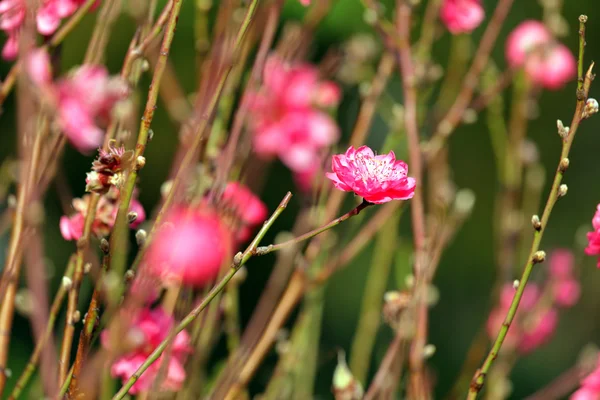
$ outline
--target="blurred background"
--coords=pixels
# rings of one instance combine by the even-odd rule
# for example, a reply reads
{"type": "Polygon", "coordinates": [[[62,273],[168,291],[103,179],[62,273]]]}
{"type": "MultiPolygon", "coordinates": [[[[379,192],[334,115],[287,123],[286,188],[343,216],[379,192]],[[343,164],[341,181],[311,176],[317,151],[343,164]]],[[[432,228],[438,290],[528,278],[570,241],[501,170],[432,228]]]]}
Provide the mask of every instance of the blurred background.
{"type": "MultiPolygon", "coordinates": [[[[450,140],[450,162],[457,187],[473,189],[477,199],[474,211],[443,256],[435,281],[440,296],[437,304],[431,309],[430,342],[438,349],[429,362],[437,382],[435,398],[441,398],[449,392],[460,370],[470,344],[485,322],[491,306],[490,295],[495,275],[492,226],[495,194],[498,188],[493,155],[484,118],[480,118],[474,124],[460,126],[450,140]]],[[[576,363],[582,348],[590,343],[600,345],[600,275],[595,258],[580,256],[577,264],[584,291],[578,305],[561,313],[558,330],[550,342],[532,354],[520,359],[512,374],[514,390],[510,398],[519,399],[533,392],[576,363]]],[[[559,247],[570,247],[582,256],[581,236],[591,227],[591,219],[600,200],[600,116],[586,120],[579,131],[570,157],[571,163],[565,180],[570,192],[556,205],[542,244],[547,252],[559,247]]],[[[332,279],[328,286],[321,338],[320,372],[316,392],[320,398],[330,398],[331,378],[338,348],[349,350],[356,324],[366,275],[370,267],[372,250],[370,246],[350,265],[332,279]]],[[[570,121],[575,105],[575,81],[562,90],[542,93],[534,120],[530,122],[527,136],[537,144],[541,161],[547,172],[544,200],[560,154],[560,140],[556,133],[556,119],[570,121]]],[[[147,210],[152,210],[160,194],[160,187],[167,175],[177,142],[177,128],[172,123],[160,102],[153,125],[155,135],[146,152],[147,162],[140,179],[140,200],[147,210]]],[[[328,48],[340,46],[356,32],[373,32],[363,19],[363,7],[358,0],[337,0],[320,26],[310,57],[318,62],[328,48]]],[[[183,8],[171,54],[180,82],[189,93],[196,89],[193,50],[193,1],[183,1],[183,8]]],[[[62,239],[57,226],[62,211],[55,187],[50,190],[46,199],[46,246],[49,270],[55,288],[75,244],[62,239]]],[[[565,1],[563,14],[570,25],[569,34],[563,41],[576,53],[578,17],[582,13],[589,16],[586,57],[588,62],[600,58],[600,11],[596,0],[565,1]]],[[[242,287],[242,317],[247,320],[272,268],[274,256],[250,260],[248,267],[248,277],[242,287]]],[[[516,1],[493,51],[493,59],[504,67],[504,39],[521,20],[541,18],[541,8],[537,1],[516,1]]],[[[84,194],[85,176],[93,159],[68,148],[64,156],[63,171],[67,189],[76,197],[84,194]]],[[[79,63],[85,51],[95,18],[93,13],[77,28],[60,49],[63,71],[79,63]]],[[[13,375],[18,377],[33,347],[28,320],[17,314],[10,356],[13,375]]],[[[288,169],[277,162],[270,168],[262,198],[272,211],[288,190],[296,190],[288,169]]],[[[13,93],[5,105],[0,120],[0,162],[15,154],[15,101],[13,93]]],[[[133,31],[127,17],[122,16],[112,34],[107,66],[114,74],[118,71],[133,31]]],[[[359,96],[357,87],[344,86],[344,99],[337,115],[344,137],[348,137],[356,117],[359,96]]],[[[271,243],[276,232],[291,228],[299,199],[297,195],[265,241],[271,243]]],[[[410,269],[408,258],[396,260],[394,273],[389,282],[389,289],[403,287],[406,274],[410,269]]],[[[378,365],[392,336],[391,328],[381,324],[373,366],[378,365]]],[[[380,118],[376,118],[367,144],[380,147],[389,128],[380,118]]],[[[443,66],[448,57],[450,37],[444,33],[435,45],[433,58],[443,66]]],[[[300,19],[305,11],[296,0],[287,1],[283,19],[300,19]]],[[[255,389],[260,391],[276,359],[272,353],[255,380],[255,389]]],[[[403,246],[411,245],[409,212],[402,215],[403,246]]],[[[401,103],[401,87],[398,78],[393,77],[387,92],[401,103]]],[[[9,235],[5,231],[0,238],[0,258],[4,258],[9,235]]],[[[473,33],[472,41],[476,46],[483,31],[482,26],[473,33]]],[[[4,77],[11,65],[0,61],[0,77],[4,77]]],[[[491,14],[496,1],[485,0],[486,14],[491,14]]],[[[140,85],[142,97],[149,82],[147,75],[140,85]]],[[[592,85],[591,98],[599,95],[600,87],[592,85]]],[[[365,219],[375,211],[368,208],[365,219]]]]}

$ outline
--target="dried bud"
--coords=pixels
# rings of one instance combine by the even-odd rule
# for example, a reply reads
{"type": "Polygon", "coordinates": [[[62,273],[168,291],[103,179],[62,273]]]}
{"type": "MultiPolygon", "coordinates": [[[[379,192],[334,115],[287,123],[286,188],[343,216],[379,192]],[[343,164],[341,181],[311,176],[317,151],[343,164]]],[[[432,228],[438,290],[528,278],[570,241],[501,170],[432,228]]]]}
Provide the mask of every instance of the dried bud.
{"type": "Polygon", "coordinates": [[[363,398],[364,391],[361,384],[355,379],[347,365],[344,354],[341,350],[338,355],[338,363],[333,375],[333,393],[336,400],[359,400],[363,398]]]}
{"type": "Polygon", "coordinates": [[[536,231],[540,231],[542,227],[542,225],[540,219],[538,215],[533,215],[531,220],[532,224],[532,225],[536,231]]]}
{"type": "Polygon", "coordinates": [[[568,137],[569,133],[569,127],[566,127],[564,126],[562,121],[561,120],[557,120],[557,123],[558,133],[561,138],[565,139],[568,137]]]}
{"type": "Polygon", "coordinates": [[[546,253],[545,252],[540,250],[540,251],[535,252],[532,258],[532,262],[535,264],[544,262],[546,257],[546,253]]]}
{"type": "Polygon", "coordinates": [[[598,112],[599,108],[599,105],[596,99],[592,98],[589,98],[586,102],[585,106],[582,112],[582,118],[585,119],[598,112]]]}
{"type": "Polygon", "coordinates": [[[568,191],[568,187],[566,184],[562,184],[559,186],[558,193],[559,197],[565,197],[568,191]]]}
{"type": "Polygon", "coordinates": [[[128,223],[130,224],[134,223],[138,217],[138,216],[137,212],[132,212],[134,211],[127,213],[128,223]]]}
{"type": "Polygon", "coordinates": [[[136,232],[135,236],[137,244],[141,247],[142,246],[145,244],[147,237],[147,233],[145,230],[141,229],[136,232]]]}
{"type": "Polygon", "coordinates": [[[384,296],[383,315],[384,319],[390,326],[395,327],[399,326],[400,318],[402,313],[409,305],[411,300],[411,296],[409,292],[390,291],[385,293],[384,296]]]}

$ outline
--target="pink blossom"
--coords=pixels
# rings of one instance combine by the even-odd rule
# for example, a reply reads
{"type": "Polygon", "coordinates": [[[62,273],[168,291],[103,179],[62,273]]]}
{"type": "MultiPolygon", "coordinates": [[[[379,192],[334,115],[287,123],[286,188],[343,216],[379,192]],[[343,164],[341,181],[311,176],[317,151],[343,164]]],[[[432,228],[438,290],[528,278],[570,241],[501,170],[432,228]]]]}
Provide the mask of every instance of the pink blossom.
{"type": "Polygon", "coordinates": [[[248,94],[244,104],[253,114],[250,124],[254,133],[253,140],[254,150],[261,158],[279,157],[283,163],[295,172],[305,171],[318,161],[320,151],[336,142],[339,137],[339,130],[334,121],[322,108],[336,106],[341,96],[339,89],[334,83],[320,80],[318,70],[313,66],[306,64],[287,65],[276,56],[271,56],[264,67],[263,86],[260,91],[248,94]]]}
{"type": "Polygon", "coordinates": [[[159,230],[151,244],[146,256],[146,262],[149,272],[161,279],[179,282],[186,285],[202,286],[214,280],[217,276],[224,262],[232,253],[232,243],[229,231],[216,213],[212,211],[190,209],[180,206],[171,211],[166,218],[166,224],[159,230]]]}
{"type": "MultiPolygon", "coordinates": [[[[597,207],[596,212],[592,220],[592,223],[594,231],[587,233],[588,245],[585,250],[586,255],[600,255],[600,203],[597,207]]],[[[598,262],[598,266],[600,269],[600,258],[598,262]]]]}
{"type": "Polygon", "coordinates": [[[351,147],[343,154],[332,156],[332,171],[325,174],[332,181],[336,188],[354,193],[370,203],[380,204],[394,200],[406,200],[413,197],[416,184],[414,178],[407,177],[408,167],[403,161],[397,160],[393,151],[385,155],[374,155],[373,151],[367,146],[363,146],[357,149],[351,147]]]}
{"type": "MultiPolygon", "coordinates": [[[[491,340],[495,339],[503,324],[506,316],[507,310],[500,308],[496,308],[492,310],[486,323],[486,329],[488,336],[491,340]]],[[[515,349],[519,344],[522,334],[520,324],[513,321],[509,329],[504,341],[503,349],[515,349]]]]}
{"type": "Polygon", "coordinates": [[[444,0],[440,10],[440,17],[442,21],[446,26],[449,31],[453,34],[469,33],[479,26],[484,19],[485,13],[480,0],[444,0]]]}
{"type": "Polygon", "coordinates": [[[558,324],[558,312],[554,309],[549,309],[542,313],[534,316],[534,321],[525,331],[519,345],[519,350],[523,353],[529,353],[545,343],[550,339],[558,324]]]}
{"type": "MultiPolygon", "coordinates": [[[[540,290],[539,286],[534,283],[529,283],[525,288],[522,296],[520,302],[519,309],[526,311],[532,310],[540,297],[540,290]]],[[[500,307],[506,310],[510,307],[516,291],[512,284],[507,284],[503,286],[500,298],[500,307]]]]}
{"type": "Polygon", "coordinates": [[[565,279],[554,282],[552,287],[553,291],[554,301],[558,306],[565,307],[571,307],[575,305],[579,299],[581,293],[581,289],[580,285],[578,281],[574,279],[565,279]]]}
{"type": "MultiPolygon", "coordinates": [[[[123,384],[132,376],[152,352],[168,335],[174,327],[174,319],[158,307],[156,310],[143,309],[134,318],[127,336],[137,345],[133,350],[117,359],[111,366],[111,376],[122,378],[123,384]]],[[[165,376],[161,386],[162,390],[176,391],[180,389],[186,377],[183,365],[185,355],[192,351],[190,336],[186,331],[182,331],[176,335],[172,345],[165,376]]],[[[133,394],[150,389],[158,375],[164,356],[160,356],[139,378],[128,392],[133,394]]],[[[101,333],[102,345],[106,348],[111,349],[110,333],[106,330],[101,333]]]]}
{"type": "Polygon", "coordinates": [[[600,359],[595,370],[592,372],[581,381],[581,387],[574,393],[570,396],[569,400],[596,400],[600,399],[600,359]]]}
{"type": "Polygon", "coordinates": [[[98,126],[98,122],[107,122],[110,118],[110,113],[117,102],[126,98],[129,92],[127,84],[119,77],[110,77],[103,66],[82,65],[67,77],[61,79],[54,83],[50,80],[50,63],[48,55],[44,50],[35,50],[29,56],[27,62],[27,70],[33,82],[38,85],[43,97],[57,108],[57,123],[73,145],[83,153],[101,146],[105,132],[98,126]]]}
{"type": "Polygon", "coordinates": [[[227,211],[233,211],[231,229],[235,234],[235,238],[238,243],[242,243],[250,239],[254,228],[266,220],[268,211],[266,206],[259,197],[254,194],[245,186],[237,182],[231,182],[227,184],[222,199],[227,211]]]}
{"type": "Polygon", "coordinates": [[[528,55],[535,50],[539,49],[543,46],[548,45],[552,40],[552,36],[544,24],[538,21],[532,20],[527,20],[518,25],[509,35],[507,39],[505,51],[507,61],[512,68],[523,66],[528,55]]]}
{"type": "Polygon", "coordinates": [[[299,0],[301,4],[305,6],[309,6],[311,2],[311,0],[299,0]]]}
{"type": "MultiPolygon", "coordinates": [[[[23,25],[27,8],[26,0],[0,0],[0,29],[7,33],[8,38],[2,51],[3,58],[11,60],[15,58],[18,52],[18,34],[23,25]]],[[[36,17],[36,23],[38,32],[43,35],[52,35],[58,28],[62,20],[72,15],[86,0],[41,0],[36,17]]]]}
{"type": "Polygon", "coordinates": [[[535,84],[548,89],[561,89],[566,83],[575,78],[576,74],[576,61],[571,51],[565,46],[561,44],[556,44],[542,51],[535,52],[528,57],[525,66],[525,71],[530,80],[535,84]]]}
{"type": "MultiPolygon", "coordinates": [[[[97,237],[105,237],[109,235],[114,225],[118,211],[118,206],[117,202],[118,196],[118,190],[114,189],[100,197],[97,207],[95,218],[92,224],[92,233],[97,237]]],[[[60,230],[62,235],[65,240],[77,240],[83,235],[84,225],[90,199],[90,195],[86,195],[81,198],[75,198],[72,203],[76,213],[70,216],[63,216],[60,220],[60,230]]],[[[135,221],[130,224],[131,228],[135,228],[145,220],[146,216],[144,209],[137,199],[131,199],[130,212],[138,213],[135,221]]]]}
{"type": "Polygon", "coordinates": [[[566,279],[572,277],[574,265],[574,256],[572,251],[568,249],[556,249],[550,254],[549,261],[549,269],[551,277],[557,279],[566,279]]]}

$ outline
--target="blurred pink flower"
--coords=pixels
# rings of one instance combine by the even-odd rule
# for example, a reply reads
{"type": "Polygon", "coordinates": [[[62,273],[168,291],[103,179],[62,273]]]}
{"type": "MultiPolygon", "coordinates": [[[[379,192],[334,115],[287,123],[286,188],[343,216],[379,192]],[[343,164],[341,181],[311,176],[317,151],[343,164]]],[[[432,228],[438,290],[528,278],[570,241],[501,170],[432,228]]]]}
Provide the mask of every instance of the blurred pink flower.
{"type": "Polygon", "coordinates": [[[406,200],[413,197],[416,184],[414,178],[407,177],[408,167],[402,160],[396,160],[393,150],[386,155],[374,155],[373,151],[367,146],[363,146],[357,149],[351,147],[343,154],[332,156],[332,171],[325,174],[332,181],[336,188],[354,193],[370,203],[380,204],[394,200],[406,200]]]}
{"type": "Polygon", "coordinates": [[[527,20],[518,25],[509,35],[506,42],[506,46],[505,50],[506,58],[510,66],[514,68],[523,66],[529,53],[551,43],[552,39],[552,35],[548,30],[543,23],[533,20],[527,20]]]}
{"type": "Polygon", "coordinates": [[[599,360],[595,370],[585,377],[581,382],[581,387],[568,398],[571,400],[596,400],[600,399],[600,360],[599,360]]]}
{"type": "Polygon", "coordinates": [[[268,215],[268,209],[261,199],[253,193],[244,185],[237,182],[229,182],[226,187],[223,194],[222,201],[226,209],[232,211],[225,214],[232,214],[232,224],[231,229],[235,234],[235,238],[237,242],[241,243],[249,240],[255,227],[259,225],[265,221],[268,215]]]}
{"type": "Polygon", "coordinates": [[[536,349],[547,342],[551,337],[555,330],[558,324],[558,312],[554,309],[549,309],[533,317],[533,321],[528,321],[531,325],[525,329],[519,345],[519,351],[523,353],[528,353],[536,349]]]}
{"type": "MultiPolygon", "coordinates": [[[[596,212],[592,220],[592,223],[594,231],[587,233],[588,245],[585,249],[585,253],[588,255],[600,255],[600,203],[597,207],[596,212]]],[[[600,258],[598,262],[598,266],[600,269],[600,258]]]]}
{"type": "MultiPolygon", "coordinates": [[[[26,0],[0,0],[0,29],[6,32],[8,38],[2,51],[2,55],[4,59],[14,59],[18,52],[18,34],[24,22],[27,9],[26,0]]],[[[62,20],[72,15],[86,0],[41,0],[36,17],[36,23],[38,32],[43,35],[51,35],[57,30],[62,20]]]]}
{"type": "MultiPolygon", "coordinates": [[[[118,190],[114,189],[100,197],[96,211],[96,215],[92,225],[92,234],[99,238],[108,236],[112,230],[115,222],[118,210],[118,206],[117,202],[118,196],[118,190]]],[[[85,218],[87,214],[88,206],[90,199],[90,195],[86,195],[81,198],[75,198],[72,203],[76,213],[70,216],[62,216],[60,220],[60,230],[62,235],[65,240],[78,240],[83,234],[85,218]]],[[[135,197],[131,202],[129,211],[137,213],[137,219],[129,226],[135,228],[145,220],[146,215],[142,205],[135,197]]]]}
{"type": "Polygon", "coordinates": [[[309,6],[311,2],[311,0],[299,0],[301,4],[305,6],[309,6]]]}
{"type": "Polygon", "coordinates": [[[485,13],[480,0],[444,0],[440,10],[440,17],[442,21],[446,26],[449,31],[453,34],[469,33],[478,27],[485,18],[485,13]]]}
{"type": "MultiPolygon", "coordinates": [[[[521,310],[528,311],[532,309],[540,298],[540,289],[538,285],[534,283],[529,283],[525,288],[522,296],[520,301],[519,308],[521,310]]],[[[502,309],[507,310],[510,306],[516,292],[515,288],[510,284],[505,284],[502,289],[500,299],[500,305],[502,309]]]]}
{"type": "Polygon", "coordinates": [[[525,66],[525,71],[530,80],[535,84],[545,88],[553,90],[562,88],[568,82],[576,77],[576,61],[574,56],[570,50],[564,45],[560,44],[556,44],[546,49],[535,52],[528,57],[525,66]]]}
{"type": "Polygon", "coordinates": [[[149,272],[163,280],[179,282],[184,285],[202,286],[214,280],[217,276],[224,262],[232,253],[232,240],[229,230],[215,212],[205,210],[201,211],[180,206],[170,211],[166,218],[166,222],[160,229],[151,243],[145,259],[149,272]]]}
{"type": "Polygon", "coordinates": [[[552,278],[559,279],[566,279],[572,277],[575,262],[573,252],[568,249],[556,249],[550,253],[549,262],[549,271],[552,278]]]}
{"type": "MultiPolygon", "coordinates": [[[[122,378],[123,384],[132,376],[152,352],[168,335],[175,325],[174,319],[160,308],[153,309],[144,309],[137,313],[126,336],[137,345],[132,351],[117,358],[111,367],[111,376],[122,378]]],[[[176,335],[171,348],[166,373],[163,381],[160,386],[162,390],[176,391],[180,389],[185,379],[186,375],[183,365],[185,355],[192,351],[190,336],[186,331],[182,331],[176,335]]],[[[164,356],[162,355],[143,373],[129,391],[130,395],[150,389],[158,375],[164,356]]],[[[111,349],[109,330],[104,330],[101,335],[101,341],[104,348],[111,349]]]]}
{"type": "Polygon", "coordinates": [[[107,122],[110,118],[110,113],[117,102],[126,98],[129,92],[127,84],[119,77],[110,77],[106,69],[102,66],[82,65],[67,77],[59,80],[54,84],[51,80],[49,55],[44,50],[38,48],[30,54],[27,61],[27,70],[33,82],[38,85],[44,98],[55,106],[57,110],[57,123],[72,144],[81,152],[86,152],[101,146],[105,132],[96,123],[100,121],[107,122]]]}
{"type": "Polygon", "coordinates": [[[318,162],[318,155],[321,149],[328,147],[339,139],[339,130],[334,120],[320,109],[337,105],[340,98],[340,90],[334,83],[320,80],[318,71],[314,66],[306,64],[287,65],[276,56],[271,56],[264,67],[263,86],[260,91],[248,95],[245,100],[245,104],[253,114],[250,125],[254,133],[253,139],[254,151],[261,157],[266,158],[277,156],[286,165],[295,172],[301,172],[311,168],[314,163],[318,162]]]}
{"type": "Polygon", "coordinates": [[[563,307],[571,307],[575,305],[580,298],[581,290],[580,284],[577,280],[570,278],[566,279],[553,282],[553,291],[554,301],[556,305],[563,307]]]}

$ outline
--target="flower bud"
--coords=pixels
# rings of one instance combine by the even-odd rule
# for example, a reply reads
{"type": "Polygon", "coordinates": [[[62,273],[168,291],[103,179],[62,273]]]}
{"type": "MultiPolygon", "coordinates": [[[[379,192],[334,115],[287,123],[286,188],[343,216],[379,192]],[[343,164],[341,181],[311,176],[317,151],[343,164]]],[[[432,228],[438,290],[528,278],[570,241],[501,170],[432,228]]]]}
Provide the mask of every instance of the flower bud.
{"type": "Polygon", "coordinates": [[[63,276],[62,281],[62,285],[65,289],[66,290],[70,290],[72,286],[72,282],[73,283],[71,278],[66,276],[63,276]]]}
{"type": "Polygon", "coordinates": [[[569,133],[569,127],[566,127],[564,126],[562,121],[561,120],[557,120],[557,124],[558,132],[559,136],[564,139],[568,137],[569,133]]]}
{"type": "Polygon", "coordinates": [[[535,252],[533,256],[532,261],[535,264],[540,263],[544,261],[546,257],[546,253],[545,252],[540,250],[540,251],[535,252]]]}
{"type": "Polygon", "coordinates": [[[598,112],[599,108],[599,105],[597,100],[593,98],[589,98],[586,102],[585,106],[582,112],[582,118],[585,119],[598,112]]]}
{"type": "Polygon", "coordinates": [[[390,326],[395,327],[399,325],[402,312],[407,308],[411,300],[411,296],[409,292],[390,291],[385,293],[384,296],[383,315],[384,319],[390,326]]]}
{"type": "Polygon", "coordinates": [[[566,184],[562,184],[559,186],[558,193],[559,197],[565,197],[568,191],[568,187],[566,184]]]}
{"type": "Polygon", "coordinates": [[[132,211],[127,214],[128,222],[130,224],[134,223],[137,219],[138,218],[138,214],[137,213],[132,211]]]}
{"type": "Polygon", "coordinates": [[[362,399],[364,391],[361,384],[355,379],[347,365],[344,354],[341,350],[338,355],[338,363],[333,375],[333,393],[336,400],[358,400],[362,399]]]}
{"type": "Polygon", "coordinates": [[[540,219],[538,215],[533,215],[531,220],[532,224],[532,225],[536,231],[540,231],[542,227],[542,225],[540,219]]]}
{"type": "Polygon", "coordinates": [[[135,236],[138,246],[142,246],[145,244],[147,237],[147,233],[145,230],[141,229],[136,232],[135,236]]]}
{"type": "Polygon", "coordinates": [[[100,246],[101,250],[104,254],[108,254],[110,250],[110,246],[108,240],[107,240],[104,238],[102,238],[100,242],[100,246]]]}

